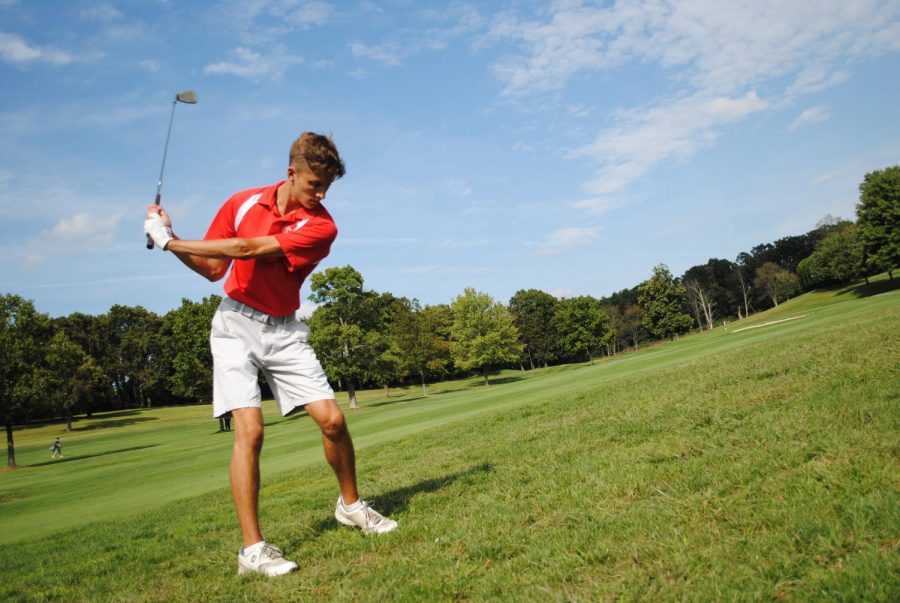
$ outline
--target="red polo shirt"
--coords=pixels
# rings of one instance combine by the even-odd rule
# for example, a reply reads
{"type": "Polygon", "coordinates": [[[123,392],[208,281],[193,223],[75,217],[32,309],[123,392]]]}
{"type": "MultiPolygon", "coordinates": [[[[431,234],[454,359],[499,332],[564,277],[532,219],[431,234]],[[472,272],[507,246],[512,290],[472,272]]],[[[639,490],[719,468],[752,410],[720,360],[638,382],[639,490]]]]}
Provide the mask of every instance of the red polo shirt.
{"type": "Polygon", "coordinates": [[[281,316],[295,312],[300,306],[300,287],[305,279],[328,254],[337,234],[337,227],[324,206],[311,212],[301,207],[282,217],[276,203],[276,191],[282,182],[271,186],[247,190],[235,194],[219,209],[204,239],[247,238],[274,235],[285,254],[284,256],[234,261],[224,288],[229,297],[274,316],[281,316]]]}

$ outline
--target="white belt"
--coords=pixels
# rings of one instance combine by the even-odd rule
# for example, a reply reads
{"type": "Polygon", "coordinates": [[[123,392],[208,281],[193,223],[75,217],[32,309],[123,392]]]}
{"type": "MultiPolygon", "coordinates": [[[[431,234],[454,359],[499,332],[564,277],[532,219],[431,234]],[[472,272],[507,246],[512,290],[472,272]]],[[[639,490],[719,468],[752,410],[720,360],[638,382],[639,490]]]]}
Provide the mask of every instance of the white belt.
{"type": "Polygon", "coordinates": [[[287,324],[295,321],[297,316],[293,313],[282,316],[274,316],[261,311],[228,297],[226,297],[223,303],[226,309],[238,312],[244,316],[268,325],[287,324]]]}

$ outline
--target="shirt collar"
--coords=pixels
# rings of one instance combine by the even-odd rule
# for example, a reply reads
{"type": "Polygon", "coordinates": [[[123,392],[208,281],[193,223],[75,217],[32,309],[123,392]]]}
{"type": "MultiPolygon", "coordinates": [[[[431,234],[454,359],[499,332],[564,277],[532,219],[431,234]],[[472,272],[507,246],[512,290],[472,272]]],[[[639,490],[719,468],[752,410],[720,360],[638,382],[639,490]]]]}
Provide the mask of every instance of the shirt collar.
{"type": "Polygon", "coordinates": [[[276,184],[265,189],[259,198],[258,202],[259,204],[270,208],[274,207],[277,195],[277,189],[286,181],[282,180],[276,184]]]}

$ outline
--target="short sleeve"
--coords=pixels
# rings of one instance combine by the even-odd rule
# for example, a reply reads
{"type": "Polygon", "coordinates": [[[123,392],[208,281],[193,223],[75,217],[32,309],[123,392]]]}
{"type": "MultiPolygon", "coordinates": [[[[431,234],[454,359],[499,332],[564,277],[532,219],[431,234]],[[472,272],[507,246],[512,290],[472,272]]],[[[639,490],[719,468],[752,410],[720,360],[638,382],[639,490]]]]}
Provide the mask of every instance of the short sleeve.
{"type": "Polygon", "coordinates": [[[292,232],[276,234],[276,239],[284,252],[290,270],[295,270],[315,265],[328,255],[332,244],[337,236],[337,228],[332,220],[314,219],[292,232]]]}

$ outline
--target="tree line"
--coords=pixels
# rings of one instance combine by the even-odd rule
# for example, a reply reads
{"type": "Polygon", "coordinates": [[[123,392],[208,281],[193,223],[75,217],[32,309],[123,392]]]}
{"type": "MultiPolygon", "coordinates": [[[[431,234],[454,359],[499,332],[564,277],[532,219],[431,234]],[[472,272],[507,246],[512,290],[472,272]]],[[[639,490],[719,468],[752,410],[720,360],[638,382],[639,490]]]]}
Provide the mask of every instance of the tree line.
{"type": "MultiPolygon", "coordinates": [[[[508,367],[534,368],[595,359],[657,340],[676,337],[693,329],[711,329],[725,320],[739,319],[776,305],[800,291],[853,281],[900,267],[900,165],[865,175],[855,222],[826,216],[807,234],[782,238],[739,253],[734,261],[713,258],[676,278],[664,263],[654,268],[650,277],[638,285],[599,299],[588,295],[560,299],[537,289],[520,290],[505,304],[469,287],[448,304],[421,305],[419,301],[365,289],[363,276],[351,266],[330,268],[311,276],[311,300],[318,305],[309,320],[311,342],[334,388],[347,391],[352,408],[356,408],[356,389],[417,383],[427,395],[427,383],[479,373],[487,386],[491,370],[508,367]]],[[[197,302],[183,298],[180,306],[161,316],[141,307],[115,305],[104,315],[73,314],[55,319],[36,311],[32,302],[14,294],[0,295],[3,328],[0,334],[0,414],[7,431],[9,466],[15,466],[13,427],[29,421],[62,418],[70,429],[74,417],[104,411],[166,405],[206,403],[211,399],[211,357],[208,341],[210,320],[222,298],[214,295],[197,302]]]]}

